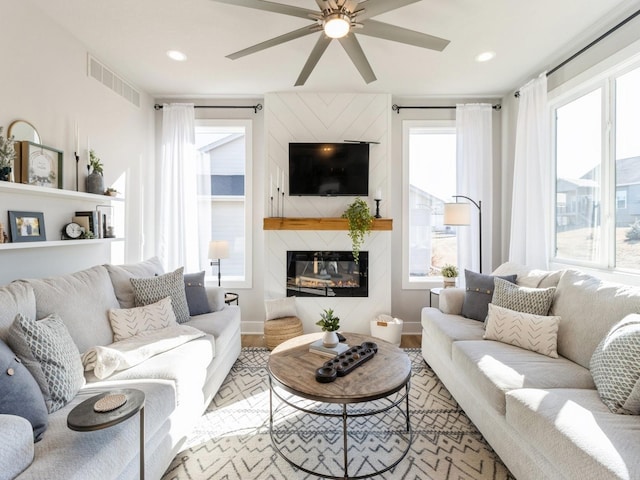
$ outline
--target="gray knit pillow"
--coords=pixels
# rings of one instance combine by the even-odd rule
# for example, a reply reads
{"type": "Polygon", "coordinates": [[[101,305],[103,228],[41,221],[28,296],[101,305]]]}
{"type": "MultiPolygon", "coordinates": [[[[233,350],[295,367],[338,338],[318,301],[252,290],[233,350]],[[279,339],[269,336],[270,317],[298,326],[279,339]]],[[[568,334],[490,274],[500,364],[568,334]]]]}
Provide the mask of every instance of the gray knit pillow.
{"type": "Polygon", "coordinates": [[[58,315],[54,314],[37,321],[18,313],[9,331],[8,344],[31,373],[41,389],[48,411],[52,413],[61,408],[73,399],[85,382],[82,363],[79,351],[66,327],[58,315]]]}
{"type": "Polygon", "coordinates": [[[607,335],[600,343],[594,352],[590,362],[590,370],[600,396],[602,400],[613,413],[640,415],[640,314],[630,314],[614,326],[607,335]]]}
{"type": "Polygon", "coordinates": [[[149,305],[157,302],[167,297],[171,297],[172,306],[178,323],[183,323],[190,320],[189,310],[186,298],[183,271],[183,267],[179,267],[176,271],[154,277],[144,278],[131,278],[130,280],[134,291],[135,303],[137,307],[149,305]]]}
{"type": "Polygon", "coordinates": [[[495,286],[491,303],[500,307],[506,308],[518,312],[543,316],[547,316],[553,300],[556,288],[552,287],[542,289],[537,288],[522,287],[497,277],[493,280],[495,286]]]}

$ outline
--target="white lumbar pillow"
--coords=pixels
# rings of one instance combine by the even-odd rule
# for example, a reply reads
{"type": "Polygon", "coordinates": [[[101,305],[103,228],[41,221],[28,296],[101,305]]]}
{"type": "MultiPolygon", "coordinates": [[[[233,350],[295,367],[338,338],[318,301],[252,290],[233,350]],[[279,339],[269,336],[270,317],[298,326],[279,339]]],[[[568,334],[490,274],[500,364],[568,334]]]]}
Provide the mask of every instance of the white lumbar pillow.
{"type": "Polygon", "coordinates": [[[143,331],[162,329],[171,326],[177,325],[176,317],[172,307],[171,297],[167,297],[157,302],[145,306],[126,309],[109,309],[109,318],[113,332],[114,342],[126,339],[134,336],[143,331]]]}
{"type": "Polygon", "coordinates": [[[287,317],[297,316],[297,312],[295,304],[295,297],[280,298],[282,299],[265,300],[266,320],[270,320],[287,317]]]}

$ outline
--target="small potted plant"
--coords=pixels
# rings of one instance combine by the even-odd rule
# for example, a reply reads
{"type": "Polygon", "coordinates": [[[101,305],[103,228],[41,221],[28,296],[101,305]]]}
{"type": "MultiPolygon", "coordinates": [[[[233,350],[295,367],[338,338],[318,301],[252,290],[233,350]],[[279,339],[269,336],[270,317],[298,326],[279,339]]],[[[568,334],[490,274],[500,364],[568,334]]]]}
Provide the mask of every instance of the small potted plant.
{"type": "Polygon", "coordinates": [[[366,202],[360,198],[356,198],[347,208],[341,217],[348,220],[349,231],[348,234],[352,241],[352,250],[355,264],[359,262],[359,252],[364,240],[365,235],[370,234],[373,223],[373,217],[366,202]]]}
{"type": "Polygon", "coordinates": [[[0,180],[5,181],[9,181],[11,178],[11,173],[15,156],[14,140],[13,136],[6,138],[2,136],[3,127],[0,126],[0,180]]]}
{"type": "Polygon", "coordinates": [[[114,188],[112,187],[108,187],[105,191],[104,193],[105,195],[114,197],[118,195],[119,192],[114,188]]]}
{"type": "Polygon", "coordinates": [[[455,287],[456,283],[456,279],[458,275],[458,268],[454,265],[450,264],[446,264],[441,268],[441,273],[444,279],[444,288],[455,287]]]}
{"type": "Polygon", "coordinates": [[[322,318],[315,324],[321,327],[322,331],[325,332],[323,339],[323,346],[329,348],[333,348],[337,346],[339,342],[339,339],[336,332],[339,328],[340,318],[334,315],[334,311],[331,309],[325,309],[320,316],[322,318]]]}
{"type": "Polygon", "coordinates": [[[87,192],[101,195],[105,193],[103,174],[103,165],[100,159],[96,154],[94,150],[90,150],[89,155],[89,164],[87,167],[89,171],[87,179],[87,192]]]}

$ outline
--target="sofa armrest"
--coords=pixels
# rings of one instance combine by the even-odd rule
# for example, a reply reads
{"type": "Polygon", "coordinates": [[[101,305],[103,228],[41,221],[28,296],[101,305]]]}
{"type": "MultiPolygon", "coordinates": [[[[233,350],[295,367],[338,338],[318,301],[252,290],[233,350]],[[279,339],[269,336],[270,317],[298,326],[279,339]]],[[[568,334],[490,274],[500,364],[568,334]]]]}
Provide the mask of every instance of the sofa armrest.
{"type": "Polygon", "coordinates": [[[33,429],[31,423],[26,419],[22,417],[13,415],[0,414],[0,449],[0,472],[2,472],[2,478],[7,478],[11,479],[15,477],[23,471],[32,463],[34,456],[34,448],[33,429]]]}
{"type": "Polygon", "coordinates": [[[225,291],[222,287],[212,286],[205,286],[206,293],[208,302],[212,312],[216,312],[222,310],[225,306],[225,291]]]}
{"type": "Polygon", "coordinates": [[[465,289],[461,288],[457,288],[448,288],[440,290],[439,299],[439,308],[443,313],[456,315],[460,315],[462,311],[462,307],[465,295],[465,289]]]}

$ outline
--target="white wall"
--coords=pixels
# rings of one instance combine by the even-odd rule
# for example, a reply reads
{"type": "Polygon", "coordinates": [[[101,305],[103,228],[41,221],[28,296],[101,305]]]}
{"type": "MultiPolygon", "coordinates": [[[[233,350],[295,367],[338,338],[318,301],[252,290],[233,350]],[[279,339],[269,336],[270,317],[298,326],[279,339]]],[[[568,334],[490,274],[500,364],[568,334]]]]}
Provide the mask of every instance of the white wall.
{"type": "MultiPolygon", "coordinates": [[[[2,75],[0,93],[0,123],[6,130],[11,122],[18,119],[29,121],[37,128],[44,144],[64,151],[63,180],[65,189],[75,190],[76,163],[73,157],[75,137],[74,132],[76,121],[80,128],[81,152],[79,186],[83,191],[86,174],[87,138],[104,163],[105,186],[111,186],[125,173],[127,178],[126,194],[128,211],[126,261],[135,261],[148,255],[143,230],[153,206],[145,197],[152,189],[152,183],[145,185],[146,179],[152,179],[154,134],[152,100],[147,94],[142,93],[140,109],[87,75],[87,49],[80,41],[58,26],[28,1],[4,2],[0,22],[0,42],[3,46],[2,75]]],[[[92,247],[87,245],[77,249],[71,247],[0,251],[1,270],[0,283],[26,276],[44,276],[73,271],[110,260],[109,249],[102,245],[92,247]]],[[[65,221],[71,221],[72,211],[83,209],[86,205],[45,200],[21,195],[1,194],[0,199],[0,221],[7,223],[7,210],[44,211],[49,239],[54,239],[65,221]],[[51,222],[46,222],[50,208],[51,222]]]]}

